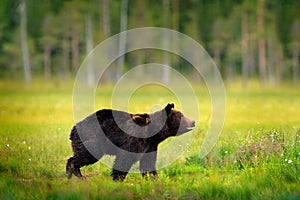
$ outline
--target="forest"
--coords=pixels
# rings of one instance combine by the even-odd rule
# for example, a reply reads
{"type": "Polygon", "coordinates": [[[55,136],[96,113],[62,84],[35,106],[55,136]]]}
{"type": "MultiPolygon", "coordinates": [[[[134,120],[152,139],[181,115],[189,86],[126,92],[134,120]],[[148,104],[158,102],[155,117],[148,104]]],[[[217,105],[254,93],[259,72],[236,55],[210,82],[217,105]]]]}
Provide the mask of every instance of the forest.
{"type": "MultiPolygon", "coordinates": [[[[4,0],[0,0],[0,199],[222,199],[300,199],[300,65],[300,0],[294,0],[4,0]],[[196,122],[196,126],[188,133],[169,138],[158,145],[156,168],[159,178],[141,175],[143,164],[136,162],[123,182],[112,180],[111,175],[115,157],[106,155],[93,165],[80,166],[84,177],[68,179],[66,172],[67,161],[73,154],[69,133],[77,123],[98,110],[113,109],[143,116],[164,109],[168,103],[174,103],[176,110],[182,111],[186,117],[196,122]],[[150,48],[156,45],[129,51],[132,39],[137,43],[151,40],[150,30],[161,30],[158,42],[161,48],[150,48]],[[184,42],[170,34],[163,34],[168,31],[186,36],[195,43],[184,42]],[[183,54],[163,48],[165,44],[182,50],[183,54]],[[114,58],[108,64],[102,61],[105,56],[114,58]],[[145,31],[139,32],[133,36],[129,34],[142,27],[145,31]],[[118,38],[114,43],[106,43],[112,38],[118,38]],[[193,44],[200,44],[199,48],[194,48],[193,44]],[[98,46],[105,47],[97,51],[98,46]],[[199,62],[202,68],[196,68],[199,62]]],[[[149,130],[155,121],[152,117],[147,125],[137,130],[149,130]]],[[[174,129],[179,129],[162,120],[161,124],[174,129]]],[[[88,137],[94,139],[90,133],[95,129],[87,129],[88,137]]],[[[102,141],[96,146],[102,149],[102,141]]],[[[134,123],[130,119],[124,124],[134,123]]],[[[185,127],[187,131],[193,127],[185,127]]],[[[126,144],[126,140],[119,143],[126,144]]]]}
{"type": "MultiPolygon", "coordinates": [[[[289,81],[295,85],[299,85],[300,15],[300,2],[291,0],[229,0],[225,1],[217,0],[117,0],[60,0],[46,1],[24,0],[2,0],[0,4],[0,77],[5,79],[22,80],[28,82],[37,77],[47,80],[58,78],[64,81],[74,77],[81,63],[88,53],[97,45],[111,36],[123,31],[140,27],[163,27],[178,31],[189,36],[201,44],[217,64],[224,80],[228,82],[239,80],[246,88],[250,79],[257,79],[262,86],[267,85],[276,86],[283,82],[289,81]]],[[[122,70],[129,69],[139,64],[150,62],[162,62],[160,52],[150,50],[126,54],[122,70]]],[[[179,71],[189,73],[186,63],[175,58],[171,55],[168,59],[171,66],[179,71]]]]}

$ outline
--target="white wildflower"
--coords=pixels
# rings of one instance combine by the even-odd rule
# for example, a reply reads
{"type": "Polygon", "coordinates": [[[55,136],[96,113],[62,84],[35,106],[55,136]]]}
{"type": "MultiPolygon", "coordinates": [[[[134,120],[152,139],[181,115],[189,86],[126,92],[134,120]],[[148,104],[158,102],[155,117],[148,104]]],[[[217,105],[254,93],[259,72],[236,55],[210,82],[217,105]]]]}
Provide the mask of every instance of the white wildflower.
{"type": "Polygon", "coordinates": [[[292,160],[288,160],[288,162],[289,164],[293,162],[292,160]]]}
{"type": "Polygon", "coordinates": [[[9,148],[11,146],[8,144],[6,144],[6,147],[9,148]]]}
{"type": "Polygon", "coordinates": [[[228,154],[228,151],[225,151],[225,154],[228,154]]]}
{"type": "Polygon", "coordinates": [[[22,144],[26,144],[26,143],[25,139],[22,143],[22,144]]]}
{"type": "Polygon", "coordinates": [[[31,150],[31,148],[32,147],[28,146],[28,150],[31,150]]]}
{"type": "Polygon", "coordinates": [[[28,161],[31,161],[31,158],[29,158],[28,161]]]}

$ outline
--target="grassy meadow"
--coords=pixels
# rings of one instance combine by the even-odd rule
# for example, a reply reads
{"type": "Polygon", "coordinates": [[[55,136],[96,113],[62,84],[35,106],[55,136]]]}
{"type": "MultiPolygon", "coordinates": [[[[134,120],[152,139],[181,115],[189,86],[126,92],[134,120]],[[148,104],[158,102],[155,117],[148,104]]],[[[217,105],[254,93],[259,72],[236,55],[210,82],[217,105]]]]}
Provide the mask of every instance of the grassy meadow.
{"type": "MultiPolygon", "coordinates": [[[[200,146],[209,123],[210,115],[210,100],[207,91],[200,87],[196,89],[197,96],[201,99],[199,103],[201,115],[194,139],[186,153],[168,167],[158,170],[159,180],[144,179],[137,173],[132,173],[128,175],[124,182],[112,182],[110,175],[111,169],[100,162],[81,169],[86,178],[82,180],[75,178],[68,180],[65,173],[66,160],[72,155],[69,138],[69,133],[74,123],[72,109],[72,84],[35,83],[28,85],[3,80],[0,84],[0,199],[300,199],[300,87],[285,86],[261,89],[255,86],[246,90],[234,85],[226,89],[227,100],[225,124],[222,134],[211,153],[203,159],[198,158],[200,146]]],[[[145,87],[137,91],[130,100],[129,111],[134,112],[148,112],[152,105],[159,105],[163,106],[166,102],[178,100],[168,91],[154,87],[150,88],[145,87]]],[[[96,98],[97,108],[109,107],[112,87],[104,86],[97,91],[96,98]]]]}

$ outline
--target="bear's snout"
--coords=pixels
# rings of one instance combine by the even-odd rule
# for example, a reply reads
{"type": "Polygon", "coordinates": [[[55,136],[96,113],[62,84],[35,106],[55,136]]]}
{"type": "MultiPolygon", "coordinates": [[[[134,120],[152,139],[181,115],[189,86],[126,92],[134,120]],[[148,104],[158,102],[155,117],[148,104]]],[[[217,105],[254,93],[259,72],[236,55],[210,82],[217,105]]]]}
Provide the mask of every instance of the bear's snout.
{"type": "Polygon", "coordinates": [[[195,126],[195,121],[192,122],[193,126],[195,126]]]}
{"type": "Polygon", "coordinates": [[[182,117],[181,120],[180,126],[178,131],[177,134],[177,135],[181,135],[182,134],[190,131],[194,129],[193,128],[195,127],[195,121],[185,117],[182,117]]]}
{"type": "Polygon", "coordinates": [[[184,126],[187,127],[195,127],[195,121],[187,118],[185,116],[182,121],[184,126]]]}
{"type": "Polygon", "coordinates": [[[191,127],[195,127],[195,121],[192,120],[191,125],[191,127]]]}

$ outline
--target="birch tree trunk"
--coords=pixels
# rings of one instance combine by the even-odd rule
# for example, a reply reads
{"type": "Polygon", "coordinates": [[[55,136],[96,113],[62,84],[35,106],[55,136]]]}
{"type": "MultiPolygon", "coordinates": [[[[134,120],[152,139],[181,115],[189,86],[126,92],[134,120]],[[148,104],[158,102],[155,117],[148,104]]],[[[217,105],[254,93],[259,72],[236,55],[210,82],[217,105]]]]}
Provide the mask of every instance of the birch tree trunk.
{"type": "Polygon", "coordinates": [[[293,73],[293,83],[294,85],[298,85],[299,79],[299,50],[298,48],[294,48],[293,51],[293,63],[292,61],[293,65],[292,69],[293,73]]]}
{"type": "Polygon", "coordinates": [[[276,79],[278,84],[280,84],[282,81],[283,76],[282,69],[284,65],[284,56],[283,49],[281,43],[278,43],[278,46],[275,48],[279,48],[278,49],[274,57],[274,62],[276,65],[275,70],[276,68],[275,73],[276,79]]]}
{"type": "MultiPolygon", "coordinates": [[[[173,0],[172,3],[172,29],[176,31],[179,31],[179,0],[173,0]]],[[[179,49],[179,45],[178,36],[177,38],[174,34],[172,40],[172,41],[170,45],[172,45],[172,49],[176,51],[180,50],[179,49]]],[[[170,62],[172,63],[172,67],[176,67],[176,65],[179,69],[180,57],[178,56],[173,56],[170,62]]],[[[194,28],[197,29],[197,27],[194,28]]]]}
{"type": "MultiPolygon", "coordinates": [[[[109,0],[99,0],[100,10],[99,14],[100,12],[99,19],[100,17],[99,23],[100,21],[100,39],[103,40],[109,37],[111,33],[110,20],[110,7],[109,0]]],[[[112,82],[115,78],[114,72],[111,70],[106,70],[106,71],[103,76],[103,79],[101,80],[105,81],[112,82]]]]}
{"type": "Polygon", "coordinates": [[[213,27],[212,31],[213,39],[213,43],[212,41],[211,46],[213,53],[213,57],[214,61],[217,66],[217,68],[214,68],[213,76],[214,78],[214,80],[217,84],[217,75],[219,71],[223,75],[222,70],[224,70],[221,66],[221,54],[224,43],[224,38],[225,38],[223,34],[224,34],[224,22],[220,20],[222,19],[217,19],[214,24],[213,27]]]}
{"type": "MultiPolygon", "coordinates": [[[[86,20],[86,48],[87,54],[88,56],[91,52],[93,48],[93,44],[92,27],[92,22],[90,16],[88,16],[86,20]]],[[[94,85],[95,81],[94,71],[93,64],[93,58],[89,58],[88,60],[87,58],[87,82],[89,86],[90,86],[94,85]]],[[[93,56],[93,54],[90,55],[93,56]]]]}
{"type": "Polygon", "coordinates": [[[248,49],[248,18],[246,12],[245,12],[243,13],[242,14],[242,21],[241,19],[242,25],[241,23],[242,27],[242,79],[243,87],[246,88],[247,88],[248,84],[248,73],[249,71],[248,52],[249,54],[248,49]]]}
{"type": "Polygon", "coordinates": [[[77,70],[78,66],[79,56],[79,46],[78,48],[79,42],[79,38],[78,34],[76,30],[73,30],[72,37],[72,65],[73,73],[75,74],[77,70]]]}
{"type": "Polygon", "coordinates": [[[101,0],[103,15],[102,14],[103,32],[105,37],[110,36],[110,13],[109,4],[109,0],[101,0]]]}
{"type": "Polygon", "coordinates": [[[297,85],[299,81],[299,58],[300,40],[300,23],[299,21],[295,21],[292,26],[291,32],[292,44],[291,42],[292,58],[292,65],[293,81],[294,85],[297,85]]]}
{"type": "Polygon", "coordinates": [[[31,82],[32,78],[30,61],[28,49],[27,38],[27,22],[26,9],[26,5],[25,0],[20,0],[20,25],[21,41],[21,45],[23,58],[23,62],[24,78],[25,82],[31,82]]]}
{"type": "Polygon", "coordinates": [[[270,85],[274,86],[275,84],[275,76],[274,65],[275,67],[274,58],[274,52],[275,54],[274,48],[274,44],[272,44],[276,41],[272,41],[275,39],[270,37],[273,37],[269,35],[268,37],[267,44],[268,60],[267,65],[268,73],[269,71],[268,76],[270,85]]]}
{"type": "MultiPolygon", "coordinates": [[[[164,23],[163,21],[165,29],[166,28],[169,28],[170,3],[170,1],[168,0],[164,0],[163,3],[163,7],[165,11],[163,13],[164,23]]],[[[163,75],[162,80],[163,78],[163,83],[168,84],[170,80],[170,71],[168,67],[164,67],[163,70],[163,75]]],[[[167,48],[168,50],[170,43],[170,37],[168,33],[168,30],[165,30],[164,33],[163,40],[164,44],[164,48],[167,48]]],[[[169,66],[170,66],[170,57],[169,53],[165,51],[163,55],[163,61],[164,65],[169,66]]]]}
{"type": "Polygon", "coordinates": [[[64,31],[62,42],[62,66],[61,77],[63,81],[66,81],[68,72],[69,72],[69,47],[68,32],[69,31],[65,30],[64,31]]]}
{"type": "MultiPolygon", "coordinates": [[[[125,55],[123,55],[121,54],[125,53],[126,47],[126,33],[121,33],[119,39],[119,55],[122,55],[122,56],[119,57],[117,67],[116,76],[116,80],[118,80],[121,76],[121,75],[123,68],[125,59],[125,55]]],[[[128,7],[127,9],[128,4],[128,0],[122,0],[121,9],[120,29],[120,32],[122,32],[126,30],[127,28],[127,13],[128,7]]]]}
{"type": "Polygon", "coordinates": [[[216,83],[217,83],[217,79],[218,69],[219,71],[222,75],[221,70],[221,51],[219,46],[215,46],[213,52],[214,60],[217,66],[214,71],[214,76],[213,74],[216,83]]]}
{"type": "Polygon", "coordinates": [[[51,52],[51,46],[49,41],[45,41],[44,44],[44,53],[43,57],[44,63],[44,76],[45,80],[49,80],[51,76],[51,62],[50,58],[51,52]]]}
{"type": "Polygon", "coordinates": [[[258,0],[257,5],[257,24],[258,42],[258,61],[259,69],[261,84],[263,86],[265,86],[266,78],[266,51],[264,33],[264,0],[258,0]]]}
{"type": "Polygon", "coordinates": [[[49,80],[51,76],[51,38],[50,34],[51,24],[51,18],[48,16],[46,16],[44,21],[43,24],[43,32],[44,36],[43,41],[44,51],[43,56],[44,72],[44,76],[45,80],[49,80]]]}

